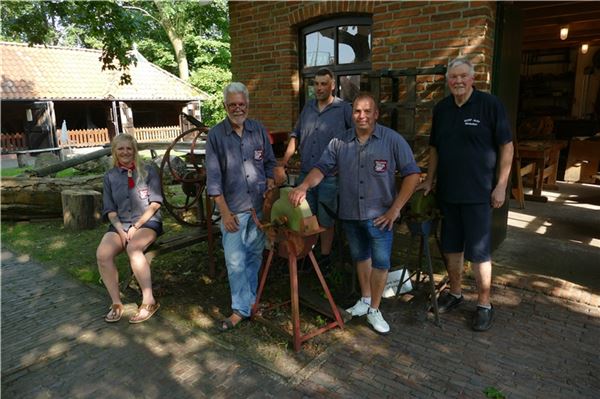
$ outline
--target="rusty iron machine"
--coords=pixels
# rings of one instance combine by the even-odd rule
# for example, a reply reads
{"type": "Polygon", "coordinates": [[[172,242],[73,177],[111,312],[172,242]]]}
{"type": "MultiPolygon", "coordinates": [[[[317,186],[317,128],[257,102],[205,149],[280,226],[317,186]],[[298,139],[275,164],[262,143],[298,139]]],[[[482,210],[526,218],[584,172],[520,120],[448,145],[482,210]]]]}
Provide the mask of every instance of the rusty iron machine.
{"type": "Polygon", "coordinates": [[[290,286],[290,300],[279,304],[271,305],[271,308],[291,303],[291,310],[293,347],[296,352],[301,351],[302,343],[318,335],[336,327],[343,328],[342,311],[336,305],[313,252],[312,248],[316,243],[319,233],[325,230],[318,223],[316,216],[312,215],[309,205],[305,200],[296,208],[288,201],[288,194],[292,187],[286,187],[279,189],[273,189],[266,197],[263,212],[267,220],[259,221],[254,210],[252,211],[255,222],[267,235],[270,245],[270,249],[262,271],[255,304],[252,310],[252,318],[261,321],[265,321],[262,316],[261,299],[275,255],[287,260],[289,270],[290,286]],[[300,302],[298,276],[298,259],[307,256],[326,296],[331,312],[319,306],[311,306],[313,310],[334,319],[324,326],[302,334],[300,323],[300,302]]]}
{"type": "MultiPolygon", "coordinates": [[[[288,261],[290,280],[290,300],[272,307],[290,304],[291,308],[293,346],[295,351],[300,351],[303,342],[336,327],[344,328],[343,311],[337,307],[312,250],[320,234],[324,229],[320,227],[306,200],[298,207],[292,206],[287,197],[290,187],[270,191],[264,201],[263,214],[266,220],[260,221],[252,209],[255,222],[267,235],[270,245],[267,258],[263,265],[256,301],[252,311],[253,319],[266,322],[260,302],[275,255],[288,261]],[[327,307],[308,304],[314,310],[334,320],[330,323],[302,335],[300,325],[300,300],[298,278],[298,260],[307,256],[327,298],[327,307]]],[[[216,276],[214,261],[214,239],[220,232],[215,226],[219,216],[213,214],[213,204],[206,192],[205,149],[208,128],[197,125],[175,138],[167,148],[160,165],[161,186],[163,191],[163,201],[166,209],[179,223],[197,228],[194,232],[161,241],[145,254],[151,259],[157,255],[186,247],[201,240],[206,240],[208,245],[209,275],[216,276]]]]}

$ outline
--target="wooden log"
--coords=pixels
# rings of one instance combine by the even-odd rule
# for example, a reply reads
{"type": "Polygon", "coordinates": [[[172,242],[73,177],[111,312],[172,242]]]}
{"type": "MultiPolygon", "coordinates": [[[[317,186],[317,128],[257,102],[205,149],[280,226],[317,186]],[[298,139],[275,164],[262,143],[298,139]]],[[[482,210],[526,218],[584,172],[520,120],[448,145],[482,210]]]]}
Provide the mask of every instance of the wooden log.
{"type": "Polygon", "coordinates": [[[103,157],[111,154],[111,148],[109,147],[86,154],[63,161],[39,168],[33,169],[24,173],[34,176],[43,177],[61,171],[70,167],[78,165],[85,162],[103,157]]]}
{"type": "Polygon", "coordinates": [[[63,218],[65,228],[71,230],[76,231],[96,228],[101,219],[102,195],[99,191],[76,189],[70,189],[61,191],[63,218]]]}
{"type": "Polygon", "coordinates": [[[78,189],[102,191],[103,187],[103,175],[89,176],[65,178],[5,177],[0,181],[0,204],[2,220],[23,220],[57,218],[62,217],[61,192],[68,189],[78,189]]]}

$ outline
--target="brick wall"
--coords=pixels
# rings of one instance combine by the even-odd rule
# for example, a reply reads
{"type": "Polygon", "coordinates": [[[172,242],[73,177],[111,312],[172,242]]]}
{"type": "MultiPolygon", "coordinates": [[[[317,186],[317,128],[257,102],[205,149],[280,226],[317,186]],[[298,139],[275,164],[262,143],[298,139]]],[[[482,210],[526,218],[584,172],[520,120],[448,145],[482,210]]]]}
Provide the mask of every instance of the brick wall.
{"type": "MultiPolygon", "coordinates": [[[[372,15],[372,69],[401,69],[411,67],[425,67],[444,64],[459,55],[470,55],[476,64],[476,86],[483,90],[489,90],[493,52],[493,44],[496,7],[495,2],[435,2],[337,1],[320,2],[314,1],[288,1],[265,2],[229,1],[233,79],[246,83],[251,93],[251,117],[261,120],[271,131],[292,129],[298,114],[299,77],[298,64],[299,49],[298,36],[299,28],[324,19],[360,13],[372,15]]],[[[430,84],[440,86],[443,78],[423,77],[418,80],[418,89],[424,93],[430,84]]],[[[427,117],[417,120],[419,133],[425,134],[427,130],[427,117]]]]}

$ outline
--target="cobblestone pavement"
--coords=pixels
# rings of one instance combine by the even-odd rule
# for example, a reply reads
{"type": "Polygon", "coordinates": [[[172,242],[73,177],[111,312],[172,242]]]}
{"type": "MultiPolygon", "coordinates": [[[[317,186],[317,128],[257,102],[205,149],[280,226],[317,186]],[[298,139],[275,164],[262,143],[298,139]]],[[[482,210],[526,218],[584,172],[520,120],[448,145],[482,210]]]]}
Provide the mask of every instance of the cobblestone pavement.
{"type": "MultiPolygon", "coordinates": [[[[181,326],[176,326],[161,317],[155,317],[147,323],[131,326],[126,319],[114,324],[104,323],[98,310],[106,304],[106,299],[102,294],[63,275],[50,272],[34,262],[16,258],[3,250],[1,271],[2,283],[2,398],[169,398],[302,397],[299,392],[294,393],[281,377],[237,356],[235,351],[221,346],[209,337],[191,333],[181,326]]],[[[131,315],[136,309],[130,305],[125,309],[131,315]]]]}
{"type": "MultiPolygon", "coordinates": [[[[140,325],[130,325],[125,321],[107,325],[98,314],[98,309],[107,304],[104,294],[24,258],[2,251],[2,396],[8,398],[259,398],[267,397],[284,398],[484,398],[485,388],[495,388],[511,398],[600,398],[600,308],[539,293],[502,286],[494,286],[494,302],[497,313],[495,326],[488,333],[474,333],[469,328],[470,315],[474,309],[474,292],[467,287],[465,291],[466,302],[461,308],[442,316],[441,328],[419,317],[412,305],[393,299],[384,300],[382,311],[392,327],[391,335],[379,336],[369,328],[364,317],[351,321],[323,357],[290,378],[254,363],[207,335],[195,333],[160,316],[140,325]]],[[[295,355],[289,351],[290,362],[295,355]]],[[[134,312],[131,304],[126,311],[134,312]]]]}

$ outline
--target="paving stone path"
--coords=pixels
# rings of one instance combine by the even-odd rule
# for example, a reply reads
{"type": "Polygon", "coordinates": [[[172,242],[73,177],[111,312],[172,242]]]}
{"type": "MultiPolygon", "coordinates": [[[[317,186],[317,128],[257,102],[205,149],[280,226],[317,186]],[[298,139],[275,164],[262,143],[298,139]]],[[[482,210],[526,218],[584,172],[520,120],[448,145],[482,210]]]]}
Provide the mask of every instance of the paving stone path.
{"type": "MultiPolygon", "coordinates": [[[[11,398],[184,398],[287,397],[299,396],[281,377],[237,356],[234,351],[221,346],[209,337],[195,334],[160,317],[155,317],[147,323],[132,326],[124,319],[114,324],[105,323],[99,315],[99,309],[106,305],[106,299],[102,294],[59,273],[54,273],[33,262],[16,258],[4,250],[1,269],[2,288],[2,397],[11,398]]],[[[129,305],[126,310],[131,315],[136,309],[129,305]]]]}
{"type": "MultiPolygon", "coordinates": [[[[97,311],[107,303],[103,293],[83,285],[60,273],[55,273],[37,263],[3,250],[1,267],[2,289],[2,397],[11,398],[390,398],[483,398],[485,388],[495,388],[510,398],[600,398],[600,308],[535,292],[499,286],[493,288],[497,318],[493,329],[486,333],[474,333],[468,327],[475,297],[473,290],[465,289],[466,303],[456,311],[442,316],[442,327],[415,317],[410,305],[385,299],[382,309],[392,328],[392,334],[384,337],[372,332],[363,318],[351,321],[325,356],[290,378],[256,364],[208,335],[199,334],[160,316],[140,325],[130,325],[124,320],[116,324],[106,324],[97,311]]],[[[294,353],[287,354],[293,362],[294,353]]]]}

